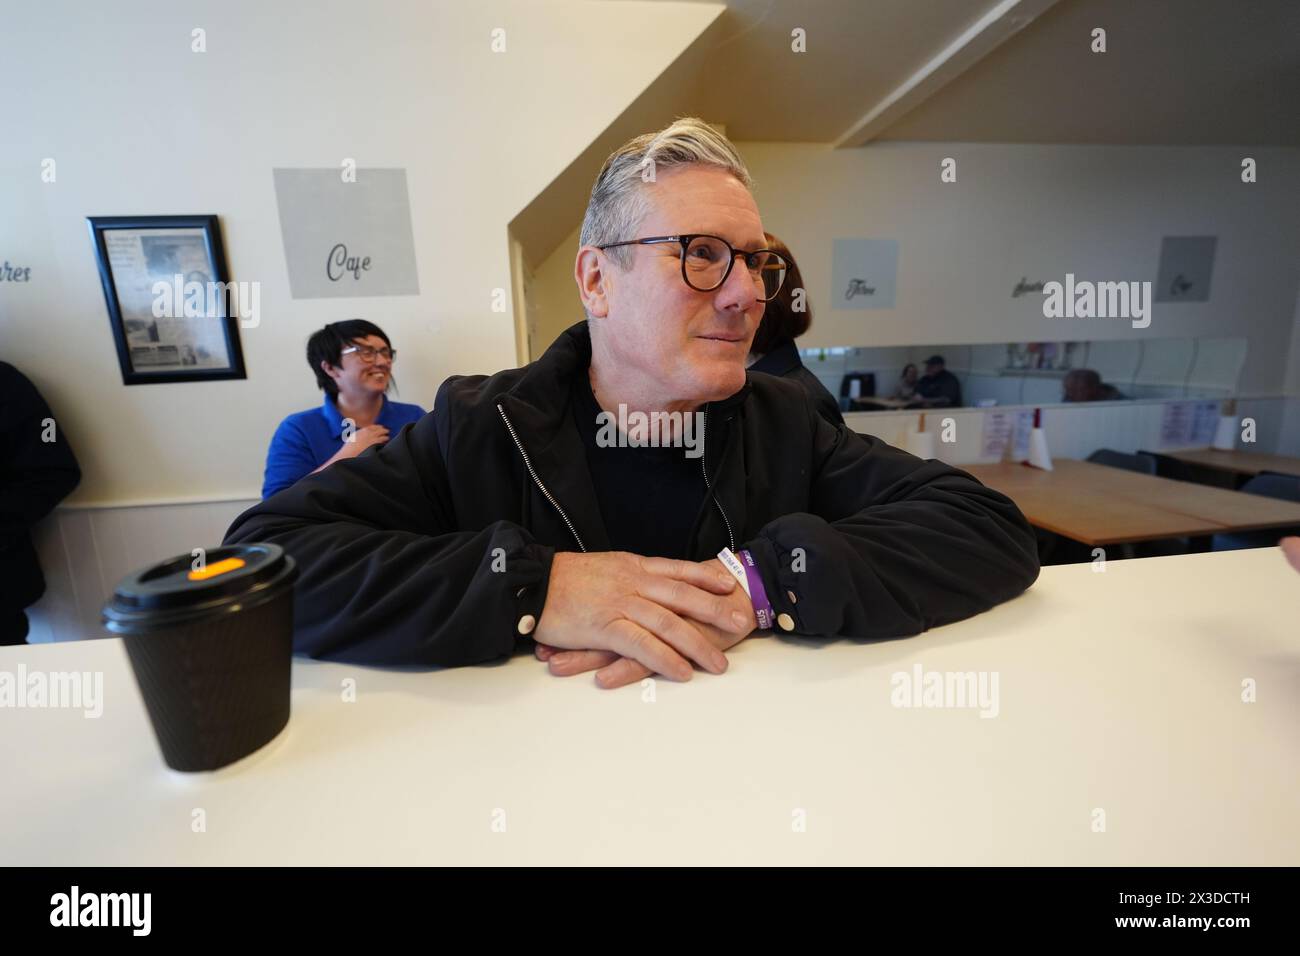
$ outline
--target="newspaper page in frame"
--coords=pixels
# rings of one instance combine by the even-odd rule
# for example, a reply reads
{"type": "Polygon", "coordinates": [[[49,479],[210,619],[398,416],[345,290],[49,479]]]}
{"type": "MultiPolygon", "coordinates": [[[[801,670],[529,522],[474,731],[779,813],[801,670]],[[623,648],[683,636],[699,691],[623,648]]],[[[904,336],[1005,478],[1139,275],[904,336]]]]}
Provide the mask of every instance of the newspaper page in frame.
{"type": "Polygon", "coordinates": [[[178,228],[170,229],[108,229],[103,235],[127,339],[132,371],[144,373],[178,371],[222,370],[231,368],[223,311],[214,290],[212,269],[202,228],[178,228]],[[155,283],[166,283],[171,289],[161,297],[155,294],[155,283]],[[161,299],[167,307],[155,311],[155,301],[161,299]]]}

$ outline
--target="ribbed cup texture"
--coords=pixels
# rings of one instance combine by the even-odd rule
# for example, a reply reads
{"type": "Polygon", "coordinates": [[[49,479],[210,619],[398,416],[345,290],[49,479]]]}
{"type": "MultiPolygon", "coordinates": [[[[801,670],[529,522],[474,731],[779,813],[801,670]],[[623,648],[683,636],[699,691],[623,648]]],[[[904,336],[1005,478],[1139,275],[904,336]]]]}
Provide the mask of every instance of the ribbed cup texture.
{"type": "Polygon", "coordinates": [[[165,761],[172,769],[189,772],[214,770],[240,759],[269,742],[283,729],[289,719],[293,608],[292,589],[285,589],[283,594],[259,606],[220,615],[215,619],[149,634],[124,636],[124,642],[165,761]]]}

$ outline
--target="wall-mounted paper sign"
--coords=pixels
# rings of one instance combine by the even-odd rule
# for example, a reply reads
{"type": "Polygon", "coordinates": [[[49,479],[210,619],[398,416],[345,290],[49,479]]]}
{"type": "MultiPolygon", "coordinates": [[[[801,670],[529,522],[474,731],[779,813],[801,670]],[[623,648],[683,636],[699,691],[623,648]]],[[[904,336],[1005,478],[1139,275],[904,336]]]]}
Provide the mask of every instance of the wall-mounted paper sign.
{"type": "Polygon", "coordinates": [[[1026,409],[1012,410],[989,410],[984,413],[981,458],[988,459],[1023,461],[1028,457],[1030,436],[1033,426],[1033,411],[1026,409]]]}
{"type": "Polygon", "coordinates": [[[419,289],[405,169],[358,169],[346,180],[341,169],[300,169],[276,168],[273,173],[292,298],[416,295],[419,289]]]}
{"type": "Polygon", "coordinates": [[[1219,416],[1219,402],[1214,400],[1170,402],[1163,407],[1160,431],[1160,448],[1170,448],[1206,447],[1212,444],[1216,434],[1219,416]]]}
{"type": "Polygon", "coordinates": [[[1168,236],[1163,238],[1155,295],[1155,302],[1183,302],[1192,301],[1203,302],[1209,300],[1217,237],[1184,237],[1168,236]]]}
{"type": "Polygon", "coordinates": [[[893,308],[895,304],[895,290],[899,251],[899,241],[882,239],[833,239],[831,303],[833,308],[843,310],[893,308]]]}
{"type": "Polygon", "coordinates": [[[1011,412],[998,410],[984,412],[981,457],[1001,459],[1012,442],[1015,426],[1015,422],[1011,412]]]}

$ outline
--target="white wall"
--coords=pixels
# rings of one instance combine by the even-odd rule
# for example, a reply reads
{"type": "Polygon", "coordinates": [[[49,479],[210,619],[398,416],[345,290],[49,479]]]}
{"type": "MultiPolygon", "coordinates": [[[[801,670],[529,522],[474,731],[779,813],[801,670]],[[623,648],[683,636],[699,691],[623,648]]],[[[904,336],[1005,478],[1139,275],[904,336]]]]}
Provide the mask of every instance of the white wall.
{"type": "Polygon", "coordinates": [[[1300,270],[1300,225],[1295,184],[1300,178],[1300,149],[1251,149],[1260,169],[1259,183],[1240,183],[1240,149],[919,143],[888,143],[837,151],[814,144],[739,143],[756,181],[756,194],[766,227],[787,241],[798,258],[814,311],[814,322],[801,347],[1119,339],[1204,336],[1247,337],[1250,347],[1243,373],[1243,392],[1278,395],[1284,386],[1300,270]],[[1209,303],[1156,304],[1151,327],[1139,331],[1121,319],[1044,319],[1041,296],[1010,297],[1016,280],[1062,280],[1067,270],[1082,278],[1122,280],[1154,279],[1163,235],[1217,235],[1219,241],[1209,303]],[[896,309],[841,311],[828,308],[833,238],[895,238],[901,241],[896,309]],[[957,159],[957,183],[940,183],[940,160],[957,159]]]}
{"type": "Polygon", "coordinates": [[[0,182],[0,257],[32,268],[27,284],[0,283],[0,356],[24,370],[46,394],[86,473],[73,502],[119,505],[162,500],[244,498],[258,494],[267,440],[282,416],[321,400],[302,353],[307,335],[326,322],[359,315],[383,325],[402,353],[396,369],[402,399],[430,406],[438,383],[454,372],[488,372],[516,364],[514,316],[490,311],[493,290],[511,288],[506,223],[636,97],[719,13],[712,4],[559,0],[320,2],[292,7],[255,0],[135,0],[99,5],[55,1],[6,6],[0,33],[0,89],[5,90],[0,182]],[[88,215],[217,213],[233,280],[261,282],[261,325],[241,332],[249,378],[245,381],[123,387],[85,220],[88,215]],[[365,166],[406,168],[421,292],[417,296],[362,299],[290,299],[271,172],[275,166],[337,167],[346,156],[365,166]],[[491,29],[506,28],[506,54],[491,53],[491,29]],[[191,52],[191,29],[206,29],[207,53],[191,52]],[[56,182],[41,183],[41,162],[56,160],[56,182]]]}
{"type": "MultiPolygon", "coordinates": [[[[1127,453],[1141,451],[1162,452],[1177,447],[1161,443],[1161,422],[1168,400],[1131,401],[1046,405],[1041,407],[1043,426],[1053,458],[1085,459],[1096,450],[1106,448],[1127,453]]],[[[972,408],[925,412],[925,430],[936,435],[935,457],[957,466],[1000,461],[1001,455],[985,455],[982,444],[986,410],[972,408]],[[953,419],[952,443],[942,441],[945,418],[953,419]]],[[[920,413],[916,411],[894,412],[848,413],[845,417],[849,429],[873,436],[900,447],[906,447],[906,435],[919,427],[920,413]]],[[[1279,445],[1279,425],[1286,400],[1279,397],[1240,400],[1237,412],[1240,418],[1253,418],[1257,424],[1256,442],[1250,446],[1238,440],[1235,447],[1242,450],[1271,452],[1279,445]]]]}
{"type": "MultiPolygon", "coordinates": [[[[1300,149],[1250,149],[1259,167],[1259,182],[1244,185],[1239,178],[1240,148],[1059,146],[945,143],[889,143],[836,151],[821,144],[738,143],[756,181],[756,195],[766,228],[784,238],[798,257],[814,313],[813,328],[798,344],[805,347],[933,345],[1073,340],[1147,342],[1149,355],[1175,346],[1150,340],[1246,339],[1247,352],[1240,374],[1240,395],[1292,399],[1263,405],[1275,443],[1265,450],[1294,455],[1300,451],[1300,215],[1295,185],[1300,179],[1300,149]],[[1017,280],[1060,280],[1068,270],[1080,278],[1121,280],[1154,279],[1163,235],[1215,235],[1219,238],[1209,303],[1155,304],[1151,326],[1143,331],[1115,319],[1045,319],[1040,296],[1010,297],[1017,280]],[[897,306],[890,310],[836,311],[828,307],[833,238],[894,238],[900,241],[897,306]],[[957,183],[939,180],[940,160],[957,159],[957,183]]],[[[579,309],[571,278],[576,237],[558,247],[535,273],[539,315],[555,314],[568,300],[579,309]]],[[[838,375],[826,368],[837,392],[838,375]]],[[[893,384],[878,377],[878,389],[893,384]]],[[[542,340],[551,330],[541,322],[542,340]]]]}
{"type": "Polygon", "coordinates": [[[533,355],[538,356],[568,327],[585,317],[574,277],[574,263],[579,241],[582,211],[579,211],[579,224],[546,260],[533,276],[528,301],[528,313],[533,355]]]}
{"type": "MultiPolygon", "coordinates": [[[[1294,184],[1300,180],[1300,149],[1250,150],[1260,167],[1260,182],[1243,185],[1238,176],[1240,149],[1062,146],[937,143],[889,143],[836,151],[821,144],[737,143],[756,181],[756,196],[766,228],[785,239],[799,260],[815,319],[799,347],[872,346],[1211,337],[1248,339],[1249,348],[1242,374],[1242,393],[1276,395],[1285,391],[1290,356],[1292,391],[1300,395],[1300,343],[1292,344],[1300,318],[1300,221],[1294,184]],[[1017,279],[1062,280],[1066,272],[1097,279],[1154,279],[1163,235],[1218,235],[1210,302],[1155,305],[1151,327],[1137,330],[1123,319],[1044,319],[1041,296],[1010,297],[1017,279]],[[833,238],[896,238],[900,243],[897,306],[887,310],[834,310],[828,307],[833,238]],[[957,183],[939,182],[940,159],[951,156],[959,162],[957,183]]],[[[579,308],[571,277],[577,234],[558,248],[535,273],[544,315],[569,297],[576,312],[579,308]]]]}
{"type": "Polygon", "coordinates": [[[26,611],[30,622],[29,643],[38,643],[107,637],[100,620],[101,609],[117,583],[132,572],[170,556],[187,553],[196,547],[215,547],[234,518],[255,503],[254,499],[169,505],[99,508],[63,507],[36,527],[34,539],[47,583],[46,595],[26,611]]]}

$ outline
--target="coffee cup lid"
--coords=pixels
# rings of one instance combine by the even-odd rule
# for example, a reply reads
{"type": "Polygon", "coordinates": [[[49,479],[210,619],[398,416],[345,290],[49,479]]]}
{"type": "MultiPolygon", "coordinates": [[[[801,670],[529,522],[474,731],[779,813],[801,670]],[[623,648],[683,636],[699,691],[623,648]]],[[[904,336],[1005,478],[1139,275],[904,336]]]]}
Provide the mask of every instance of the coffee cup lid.
{"type": "Polygon", "coordinates": [[[158,630],[258,605],[277,596],[297,578],[297,567],[280,546],[270,543],[249,543],[212,548],[201,555],[183,554],[152,565],[129,575],[120,582],[102,612],[106,629],[118,634],[132,634],[158,630]]]}

